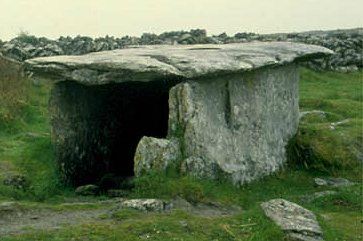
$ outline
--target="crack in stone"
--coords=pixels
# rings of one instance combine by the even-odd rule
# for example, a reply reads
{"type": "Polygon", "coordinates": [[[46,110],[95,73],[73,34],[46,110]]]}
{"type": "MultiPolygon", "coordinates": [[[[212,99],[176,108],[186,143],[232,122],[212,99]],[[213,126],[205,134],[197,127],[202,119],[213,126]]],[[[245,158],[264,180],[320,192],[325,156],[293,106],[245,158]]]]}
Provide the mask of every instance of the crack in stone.
{"type": "Polygon", "coordinates": [[[225,108],[224,112],[225,116],[225,120],[228,128],[230,129],[232,125],[231,120],[232,113],[231,106],[231,102],[229,82],[227,79],[225,86],[225,108]]]}
{"type": "Polygon", "coordinates": [[[165,56],[161,55],[143,55],[141,56],[149,57],[155,59],[160,62],[168,65],[176,69],[181,72],[184,70],[181,69],[173,63],[170,59],[165,56]]]}

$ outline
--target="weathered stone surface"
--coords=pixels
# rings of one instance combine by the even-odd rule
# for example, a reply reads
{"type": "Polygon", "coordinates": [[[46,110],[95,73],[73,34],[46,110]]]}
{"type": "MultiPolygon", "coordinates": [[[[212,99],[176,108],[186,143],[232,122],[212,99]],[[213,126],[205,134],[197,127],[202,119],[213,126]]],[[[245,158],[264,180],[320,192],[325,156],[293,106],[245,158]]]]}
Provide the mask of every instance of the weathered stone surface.
{"type": "Polygon", "coordinates": [[[356,184],[344,178],[314,178],[314,182],[316,186],[325,186],[338,187],[342,187],[351,186],[356,184]]]}
{"type": "Polygon", "coordinates": [[[220,45],[167,46],[142,46],[119,50],[100,52],[79,56],[58,56],[42,58],[37,58],[26,61],[26,68],[31,71],[41,76],[45,76],[54,80],[73,80],[88,85],[93,85],[104,84],[112,82],[149,81],[173,78],[191,79],[206,76],[237,73],[267,66],[276,66],[290,63],[294,61],[327,56],[334,53],[324,47],[286,42],[272,42],[268,43],[260,42],[249,43],[220,45]]]}
{"type": "Polygon", "coordinates": [[[195,82],[186,82],[173,87],[170,92],[169,105],[169,138],[179,139],[182,161],[181,165],[186,172],[197,176],[215,179],[226,178],[237,184],[245,183],[276,171],[283,165],[286,159],[285,147],[288,141],[297,131],[299,115],[298,106],[298,74],[296,65],[289,66],[263,69],[257,72],[241,75],[230,76],[195,82]]]}
{"type": "Polygon", "coordinates": [[[151,170],[160,171],[165,171],[170,164],[174,165],[181,157],[180,147],[178,142],[175,140],[159,139],[151,137],[143,137],[140,141],[137,147],[134,160],[134,164],[135,166],[134,170],[136,177],[146,173],[151,170]]]}
{"type": "Polygon", "coordinates": [[[78,195],[84,196],[93,195],[97,195],[99,192],[100,191],[98,186],[90,184],[88,185],[80,186],[76,188],[75,193],[78,195]]]}
{"type": "Polygon", "coordinates": [[[317,116],[321,119],[325,119],[327,115],[328,114],[324,111],[318,110],[311,110],[313,111],[308,111],[300,112],[299,118],[302,119],[307,116],[312,116],[310,115],[317,116]]]}
{"type": "Polygon", "coordinates": [[[310,211],[296,204],[283,199],[274,199],[267,202],[261,204],[261,206],[267,216],[273,220],[287,235],[290,240],[299,241],[319,241],[323,240],[321,227],[320,227],[315,215],[310,211]]]}
{"type": "Polygon", "coordinates": [[[164,201],[157,199],[131,199],[129,200],[123,201],[121,204],[122,207],[126,208],[130,208],[142,211],[154,211],[158,212],[165,211],[167,205],[164,201]]]}

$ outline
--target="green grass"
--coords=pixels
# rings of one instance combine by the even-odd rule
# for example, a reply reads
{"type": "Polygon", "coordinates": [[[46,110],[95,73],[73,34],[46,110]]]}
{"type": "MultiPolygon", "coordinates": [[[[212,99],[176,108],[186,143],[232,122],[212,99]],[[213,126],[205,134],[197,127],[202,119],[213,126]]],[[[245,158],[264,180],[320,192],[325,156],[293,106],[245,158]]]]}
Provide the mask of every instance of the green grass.
{"type": "Polygon", "coordinates": [[[8,198],[19,200],[27,199],[30,200],[42,201],[63,193],[64,189],[58,182],[54,163],[53,150],[50,140],[48,115],[47,114],[47,106],[49,91],[49,86],[45,84],[42,86],[29,85],[28,89],[30,98],[26,104],[22,108],[22,113],[5,128],[0,128],[0,200],[8,198]],[[9,173],[19,173],[25,176],[29,183],[29,187],[25,190],[20,190],[2,185],[2,179],[6,177],[9,173]],[[5,166],[7,170],[1,170],[5,166]]]}
{"type": "Polygon", "coordinates": [[[327,113],[325,118],[315,115],[308,116],[300,122],[299,131],[296,138],[297,146],[300,150],[299,161],[308,168],[318,170],[334,176],[342,175],[342,170],[349,170],[348,175],[358,177],[362,174],[358,164],[358,159],[363,159],[363,89],[363,81],[362,72],[348,74],[334,73],[319,73],[304,69],[301,74],[300,93],[300,107],[302,111],[315,110],[321,110],[327,113]],[[331,124],[340,121],[348,121],[346,123],[339,125],[332,129],[331,124]]]}
{"type": "MultiPolygon", "coordinates": [[[[151,240],[219,240],[227,241],[232,240],[269,240],[274,241],[283,239],[283,233],[264,216],[259,206],[262,201],[277,197],[282,197],[296,202],[310,209],[316,213],[324,230],[326,240],[359,240],[362,215],[360,214],[361,204],[354,193],[358,191],[358,187],[351,187],[356,190],[339,190],[337,195],[328,199],[319,199],[312,203],[304,203],[300,197],[304,194],[320,190],[313,187],[312,178],[309,174],[299,172],[267,178],[260,183],[255,183],[240,189],[227,184],[214,185],[210,182],[199,182],[191,180],[187,181],[185,179],[169,181],[182,183],[187,182],[193,182],[201,188],[209,198],[239,204],[243,210],[240,214],[229,217],[199,217],[178,210],[168,214],[138,212],[133,210],[120,210],[108,216],[103,216],[93,222],[73,227],[65,227],[57,231],[36,231],[26,234],[4,238],[0,240],[112,240],[142,240],[147,237],[151,240]],[[227,197],[224,195],[231,195],[231,199],[227,197]],[[282,180],[287,184],[281,185],[282,180]],[[289,184],[292,188],[286,188],[289,184]],[[211,191],[215,195],[210,195],[211,191]]],[[[163,189],[160,182],[156,188],[163,189]]]]}
{"type": "MultiPolygon", "coordinates": [[[[304,69],[301,71],[300,94],[300,107],[302,111],[311,110],[321,110],[327,113],[325,117],[317,115],[309,115],[302,120],[298,133],[291,145],[291,152],[294,156],[285,170],[242,187],[234,187],[230,183],[199,180],[192,177],[153,173],[135,180],[135,187],[130,193],[129,198],[162,198],[167,200],[179,195],[191,202],[200,202],[217,201],[227,205],[239,205],[243,212],[231,217],[200,217],[177,210],[170,213],[146,213],[129,210],[121,210],[107,216],[103,216],[91,223],[49,231],[37,231],[0,238],[5,241],[26,240],[165,240],[213,240],[274,241],[283,240],[283,233],[261,212],[260,203],[275,198],[283,198],[297,203],[311,210],[316,214],[323,229],[325,240],[330,241],[346,240],[353,241],[361,240],[362,221],[362,192],[361,185],[344,188],[316,188],[313,183],[313,178],[319,176],[335,176],[344,177],[356,182],[362,182],[362,171],[360,157],[362,149],[362,123],[363,84],[361,72],[348,74],[330,73],[319,73],[304,69]],[[337,191],[338,194],[308,202],[302,196],[329,189],[337,191]],[[340,121],[349,119],[348,123],[337,126],[333,131],[330,127],[331,123],[340,121]]],[[[31,86],[29,103],[24,110],[21,118],[8,129],[0,129],[0,180],[2,168],[22,173],[30,180],[30,188],[26,190],[15,190],[0,184],[0,200],[19,200],[27,206],[45,206],[57,210],[90,209],[97,208],[107,204],[65,207],[60,203],[66,200],[90,201],[105,197],[77,199],[71,191],[61,186],[57,181],[53,160],[53,152],[50,142],[47,103],[49,86],[31,86]],[[30,135],[25,133],[35,133],[38,135],[30,135]]]]}
{"type": "Polygon", "coordinates": [[[271,225],[264,219],[247,219],[242,215],[226,218],[202,218],[193,216],[181,211],[176,211],[170,214],[161,214],[127,213],[126,215],[124,210],[123,213],[116,217],[113,222],[117,221],[117,229],[114,223],[105,221],[97,223],[89,224],[73,228],[69,231],[62,231],[54,233],[48,233],[44,232],[35,234],[26,235],[18,239],[9,238],[3,240],[129,240],[188,240],[192,241],[199,240],[203,241],[222,240],[228,241],[241,240],[249,240],[253,241],[262,240],[282,240],[283,235],[277,227],[271,225]],[[181,222],[185,223],[182,226],[181,222]]]}

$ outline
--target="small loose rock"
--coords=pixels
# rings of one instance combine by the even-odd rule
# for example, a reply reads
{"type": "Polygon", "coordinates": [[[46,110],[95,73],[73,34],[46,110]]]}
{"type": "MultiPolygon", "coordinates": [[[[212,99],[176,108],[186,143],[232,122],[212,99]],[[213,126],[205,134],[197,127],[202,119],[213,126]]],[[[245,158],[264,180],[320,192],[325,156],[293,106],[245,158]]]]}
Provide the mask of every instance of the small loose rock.
{"type": "Polygon", "coordinates": [[[26,189],[29,185],[29,183],[25,176],[24,176],[20,174],[13,174],[15,175],[10,175],[6,177],[3,181],[3,184],[7,186],[11,186],[17,189],[26,189]]]}
{"type": "Polygon", "coordinates": [[[88,185],[80,186],[76,188],[75,192],[77,195],[86,196],[98,195],[99,193],[99,187],[95,185],[91,184],[88,185]]]}
{"type": "Polygon", "coordinates": [[[345,187],[355,185],[355,183],[343,178],[314,178],[314,182],[316,186],[320,187],[321,186],[339,187],[345,187]]]}
{"type": "Polygon", "coordinates": [[[289,240],[298,241],[323,241],[323,236],[322,229],[317,221],[316,216],[310,211],[296,204],[283,199],[274,199],[267,202],[262,203],[261,206],[265,213],[267,217],[274,221],[286,234],[289,240]]]}
{"type": "Polygon", "coordinates": [[[165,211],[167,208],[167,203],[161,200],[157,199],[131,199],[129,200],[124,201],[121,203],[121,207],[126,208],[130,208],[142,211],[159,212],[165,211]]]}

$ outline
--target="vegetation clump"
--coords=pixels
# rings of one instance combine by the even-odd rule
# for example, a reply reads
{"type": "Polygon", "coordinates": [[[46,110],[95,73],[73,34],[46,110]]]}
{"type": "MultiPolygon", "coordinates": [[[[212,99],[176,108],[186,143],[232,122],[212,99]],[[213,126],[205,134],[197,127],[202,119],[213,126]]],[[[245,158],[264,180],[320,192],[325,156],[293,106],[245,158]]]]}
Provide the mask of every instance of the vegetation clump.
{"type": "Polygon", "coordinates": [[[311,71],[304,69],[301,74],[302,78],[300,86],[300,104],[301,112],[306,114],[300,120],[299,130],[295,138],[293,139],[289,148],[292,165],[298,165],[309,170],[321,171],[327,175],[339,176],[343,171],[359,177],[361,170],[360,166],[363,160],[363,102],[362,79],[362,72],[348,74],[334,73],[333,72],[321,73],[311,71]]]}

